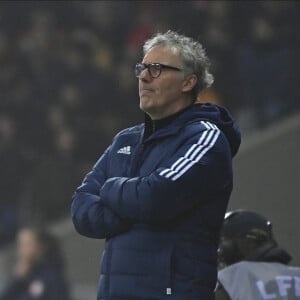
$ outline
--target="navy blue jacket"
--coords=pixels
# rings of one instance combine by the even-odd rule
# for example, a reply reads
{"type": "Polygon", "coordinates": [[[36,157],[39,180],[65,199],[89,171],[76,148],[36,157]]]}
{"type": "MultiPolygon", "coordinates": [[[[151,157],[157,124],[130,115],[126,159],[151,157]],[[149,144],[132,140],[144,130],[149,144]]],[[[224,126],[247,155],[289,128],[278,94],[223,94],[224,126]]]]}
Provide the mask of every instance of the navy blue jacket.
{"type": "Polygon", "coordinates": [[[82,185],[74,193],[72,205],[72,215],[74,226],[80,234],[94,238],[106,238],[106,244],[101,263],[101,272],[98,299],[105,300],[155,300],[161,299],[184,300],[207,300],[212,299],[217,277],[216,257],[219,233],[232,189],[232,158],[240,146],[240,134],[228,112],[223,108],[210,104],[195,104],[182,112],[169,124],[149,135],[149,122],[122,131],[114,138],[112,143],[85,178],[82,185]]]}

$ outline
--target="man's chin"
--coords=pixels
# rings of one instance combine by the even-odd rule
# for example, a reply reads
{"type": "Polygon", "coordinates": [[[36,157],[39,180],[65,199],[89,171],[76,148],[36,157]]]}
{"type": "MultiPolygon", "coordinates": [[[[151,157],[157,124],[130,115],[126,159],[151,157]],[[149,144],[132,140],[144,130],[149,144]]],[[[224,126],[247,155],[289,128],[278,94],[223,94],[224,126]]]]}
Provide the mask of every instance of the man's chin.
{"type": "Polygon", "coordinates": [[[140,109],[145,113],[152,119],[154,119],[155,114],[156,115],[155,111],[152,106],[144,106],[140,105],[140,109]]]}
{"type": "Polygon", "coordinates": [[[140,109],[145,112],[147,113],[147,112],[151,110],[152,106],[151,104],[151,100],[149,98],[147,99],[143,98],[145,99],[141,98],[140,101],[140,109]]]}

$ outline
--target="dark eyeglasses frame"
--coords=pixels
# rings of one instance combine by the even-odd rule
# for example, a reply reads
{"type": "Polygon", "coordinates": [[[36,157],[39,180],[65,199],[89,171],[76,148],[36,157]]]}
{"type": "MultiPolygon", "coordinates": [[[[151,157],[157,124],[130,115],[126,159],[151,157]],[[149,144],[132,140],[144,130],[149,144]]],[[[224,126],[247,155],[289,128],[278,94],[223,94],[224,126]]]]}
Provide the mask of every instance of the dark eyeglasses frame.
{"type": "Polygon", "coordinates": [[[135,66],[135,74],[137,78],[139,78],[143,70],[147,69],[149,73],[152,78],[157,78],[161,75],[162,69],[168,69],[178,71],[183,71],[182,69],[175,67],[159,63],[150,63],[148,64],[144,63],[137,63],[135,66]],[[153,75],[151,72],[151,66],[159,67],[159,72],[157,76],[153,76],[153,75]],[[141,68],[139,67],[144,66],[141,68]]]}

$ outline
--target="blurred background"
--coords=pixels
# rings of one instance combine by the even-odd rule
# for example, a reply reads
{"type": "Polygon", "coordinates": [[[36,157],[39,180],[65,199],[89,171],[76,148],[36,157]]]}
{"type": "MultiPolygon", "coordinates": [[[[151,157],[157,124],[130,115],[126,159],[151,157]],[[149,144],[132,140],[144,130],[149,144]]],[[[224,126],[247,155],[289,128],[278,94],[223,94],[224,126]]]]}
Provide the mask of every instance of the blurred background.
{"type": "Polygon", "coordinates": [[[294,258],[293,263],[300,265],[300,222],[298,217],[300,209],[300,162],[298,155],[300,148],[299,48],[300,7],[297,1],[48,1],[0,1],[0,10],[0,293],[10,276],[17,257],[15,241],[18,233],[23,226],[30,223],[45,225],[59,240],[65,261],[65,271],[73,299],[84,300],[95,299],[100,257],[103,242],[82,238],[74,232],[70,219],[70,203],[73,192],[118,131],[143,121],[143,115],[138,106],[137,81],[133,73],[135,63],[142,60],[142,44],[153,34],[171,29],[198,39],[204,46],[212,62],[211,70],[215,77],[214,85],[201,94],[200,101],[217,103],[229,108],[242,130],[243,144],[241,150],[234,163],[235,175],[235,185],[229,209],[238,208],[252,209],[262,213],[273,221],[275,234],[279,242],[290,251],[294,258]]]}

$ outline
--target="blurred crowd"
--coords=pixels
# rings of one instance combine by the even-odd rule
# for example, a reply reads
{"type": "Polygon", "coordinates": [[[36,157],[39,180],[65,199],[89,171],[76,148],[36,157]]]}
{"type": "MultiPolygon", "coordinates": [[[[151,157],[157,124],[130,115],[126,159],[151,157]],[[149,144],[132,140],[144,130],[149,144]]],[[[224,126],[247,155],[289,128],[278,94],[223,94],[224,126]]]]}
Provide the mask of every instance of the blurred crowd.
{"type": "Polygon", "coordinates": [[[203,43],[212,62],[211,70],[215,77],[215,84],[201,96],[200,101],[212,101],[228,107],[232,112],[245,132],[256,130],[299,109],[299,92],[296,81],[299,70],[296,63],[299,59],[298,49],[299,5],[296,1],[176,1],[171,6],[169,1],[42,1],[2,1],[0,5],[0,233],[0,247],[12,239],[20,226],[30,220],[49,222],[61,219],[69,213],[71,195],[85,173],[110,142],[113,135],[121,129],[143,121],[143,116],[138,107],[137,81],[133,73],[133,65],[142,58],[141,47],[146,39],[158,31],[175,30],[198,39],[203,43]]]}

